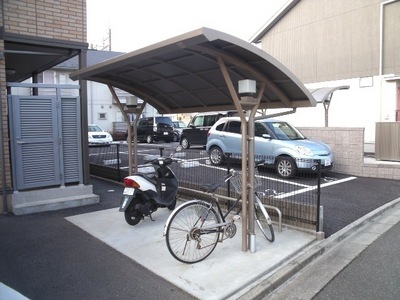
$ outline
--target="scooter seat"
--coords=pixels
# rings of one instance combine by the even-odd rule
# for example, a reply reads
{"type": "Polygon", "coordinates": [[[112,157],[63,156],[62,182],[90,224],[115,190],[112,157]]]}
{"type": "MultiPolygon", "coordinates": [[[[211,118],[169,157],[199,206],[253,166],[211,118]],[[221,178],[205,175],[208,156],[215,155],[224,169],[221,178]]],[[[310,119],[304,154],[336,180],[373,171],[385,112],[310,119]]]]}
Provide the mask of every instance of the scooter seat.
{"type": "Polygon", "coordinates": [[[153,173],[149,173],[151,174],[141,174],[139,175],[145,178],[155,185],[157,184],[158,180],[157,174],[153,173]]]}

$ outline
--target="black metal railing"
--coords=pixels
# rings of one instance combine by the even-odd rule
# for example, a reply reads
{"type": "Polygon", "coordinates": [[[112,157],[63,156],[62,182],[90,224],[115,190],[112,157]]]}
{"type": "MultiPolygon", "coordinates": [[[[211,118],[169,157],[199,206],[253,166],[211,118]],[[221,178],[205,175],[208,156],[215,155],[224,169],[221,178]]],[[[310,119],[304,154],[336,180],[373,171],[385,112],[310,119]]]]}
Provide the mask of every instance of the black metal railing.
{"type": "MultiPolygon", "coordinates": [[[[265,205],[276,207],[281,211],[283,222],[287,224],[304,228],[319,230],[320,209],[320,200],[321,164],[319,160],[301,160],[295,161],[298,166],[311,165],[315,166],[314,172],[298,172],[295,177],[288,179],[279,177],[272,166],[258,168],[257,176],[259,185],[255,187],[255,191],[263,192],[261,199],[265,205]]],[[[219,166],[214,166],[209,163],[209,157],[203,149],[190,149],[177,153],[182,160],[182,164],[173,164],[171,167],[179,181],[180,191],[180,196],[187,199],[204,196],[200,192],[200,186],[206,182],[215,182],[220,181],[229,169],[233,168],[240,171],[241,167],[240,155],[227,156],[226,163],[219,166]],[[190,166],[193,161],[198,162],[195,168],[190,166]]],[[[128,176],[128,148],[126,144],[117,144],[107,147],[91,147],[89,152],[90,174],[119,182],[123,182],[124,177],[128,176]]],[[[138,150],[138,165],[143,164],[145,156],[152,155],[169,155],[172,149],[151,149],[138,150]]],[[[218,190],[217,193],[227,197],[236,198],[237,194],[231,186],[227,185],[218,190]]],[[[278,218],[276,210],[268,211],[274,220],[278,218]]],[[[266,160],[266,157],[259,156],[254,159],[260,161],[266,160]]],[[[270,156],[267,161],[272,161],[270,156]]]]}

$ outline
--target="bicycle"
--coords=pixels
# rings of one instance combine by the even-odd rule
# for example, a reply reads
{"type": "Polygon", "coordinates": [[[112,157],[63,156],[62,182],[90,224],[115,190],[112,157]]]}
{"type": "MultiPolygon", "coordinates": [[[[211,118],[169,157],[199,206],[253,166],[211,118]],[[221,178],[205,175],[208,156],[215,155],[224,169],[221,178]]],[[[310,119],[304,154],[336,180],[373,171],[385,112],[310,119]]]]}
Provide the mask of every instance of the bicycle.
{"type": "MultiPolygon", "coordinates": [[[[234,222],[240,218],[241,206],[230,222],[225,219],[241,201],[242,177],[240,172],[232,170],[224,177],[223,182],[207,184],[203,186],[202,190],[212,195],[211,201],[208,201],[196,199],[183,203],[172,212],[167,221],[164,230],[167,247],[171,255],[176,259],[181,262],[190,264],[202,261],[212,253],[218,242],[222,243],[225,239],[234,237],[236,233],[237,229],[234,222]],[[215,192],[221,186],[229,180],[239,195],[233,205],[223,214],[215,192]]],[[[260,199],[257,192],[255,192],[254,213],[254,217],[259,228],[268,241],[273,242],[275,237],[271,219],[260,199]]],[[[254,178],[259,180],[259,176],[254,178]]]]}

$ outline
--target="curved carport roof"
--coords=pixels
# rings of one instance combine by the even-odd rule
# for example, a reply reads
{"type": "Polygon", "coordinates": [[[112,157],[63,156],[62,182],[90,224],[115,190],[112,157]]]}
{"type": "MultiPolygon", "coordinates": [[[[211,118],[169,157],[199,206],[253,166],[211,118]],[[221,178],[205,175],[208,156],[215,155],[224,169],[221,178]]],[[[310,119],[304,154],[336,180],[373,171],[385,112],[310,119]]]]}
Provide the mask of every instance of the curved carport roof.
{"type": "Polygon", "coordinates": [[[351,87],[348,85],[340,85],[342,86],[330,87],[325,87],[313,89],[309,89],[312,95],[315,99],[317,103],[323,103],[330,100],[334,92],[340,90],[348,89],[351,87]]]}
{"type": "Polygon", "coordinates": [[[201,28],[196,30],[120,56],[75,72],[69,76],[74,80],[80,79],[100,82],[124,90],[144,100],[157,109],[160,114],[183,113],[237,109],[232,100],[236,92],[237,81],[244,79],[253,79],[257,81],[257,90],[263,91],[258,109],[275,108],[290,108],[315,106],[316,102],[312,95],[290,71],[275,59],[255,46],[233,36],[207,28],[201,28]]]}
{"type": "MultiPolygon", "coordinates": [[[[253,45],[232,36],[207,28],[202,28],[120,56],[96,65],[74,72],[69,76],[74,80],[79,79],[96,81],[124,90],[142,99],[157,109],[159,113],[164,114],[236,109],[240,111],[241,119],[245,119],[242,110],[246,106],[251,107],[249,121],[254,118],[255,108],[290,108],[316,106],[316,101],[310,93],[291,72],[271,56],[253,45]],[[246,98],[239,100],[236,87],[237,82],[244,79],[252,79],[257,81],[257,94],[255,98],[246,98]]],[[[246,201],[242,201],[242,226],[249,230],[242,230],[242,250],[247,251],[247,233],[249,233],[251,249],[254,253],[254,215],[252,211],[254,198],[249,196],[249,222],[247,222],[247,210],[246,201]]],[[[254,160],[242,159],[242,170],[249,169],[249,174],[242,172],[242,199],[247,199],[247,182],[249,181],[249,194],[254,196],[253,184],[254,160]]],[[[247,124],[243,121],[242,153],[247,152],[247,124]]],[[[249,122],[249,140],[254,140],[254,131],[253,122],[249,122]]],[[[254,148],[249,145],[248,150],[248,157],[254,156],[254,148]]],[[[132,170],[130,161],[129,170],[132,170]]]]}

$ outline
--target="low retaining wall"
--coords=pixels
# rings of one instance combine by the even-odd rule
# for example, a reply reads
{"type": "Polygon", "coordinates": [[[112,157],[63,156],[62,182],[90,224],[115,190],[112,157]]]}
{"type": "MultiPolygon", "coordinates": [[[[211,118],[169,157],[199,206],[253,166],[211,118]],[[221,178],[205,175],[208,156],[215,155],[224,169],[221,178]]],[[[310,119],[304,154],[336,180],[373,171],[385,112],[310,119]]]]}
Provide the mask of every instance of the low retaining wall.
{"type": "Polygon", "coordinates": [[[364,152],[364,128],[322,127],[300,127],[299,129],[307,138],[322,141],[329,145],[334,153],[335,157],[335,164],[333,170],[335,172],[357,176],[381,178],[400,180],[400,164],[395,162],[391,163],[386,161],[374,161],[371,163],[365,162],[364,152]]]}

